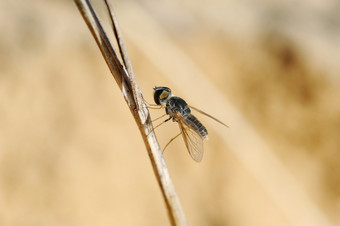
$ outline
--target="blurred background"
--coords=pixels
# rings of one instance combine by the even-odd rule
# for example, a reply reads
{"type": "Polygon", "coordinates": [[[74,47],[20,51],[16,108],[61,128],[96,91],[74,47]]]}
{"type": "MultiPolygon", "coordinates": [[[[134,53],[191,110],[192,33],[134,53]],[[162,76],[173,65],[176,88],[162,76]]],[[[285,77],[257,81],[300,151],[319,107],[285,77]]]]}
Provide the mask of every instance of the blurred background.
{"type": "MultiPolygon", "coordinates": [[[[186,0],[176,1],[164,0],[112,1],[140,87],[147,102],[153,102],[153,86],[169,86],[174,94],[182,97],[190,104],[211,114],[229,125],[228,129],[201,115],[195,114],[206,126],[210,134],[205,146],[204,160],[198,164],[191,159],[181,138],[174,141],[164,153],[173,181],[190,225],[283,226],[313,226],[340,225],[340,62],[340,2],[335,0],[259,1],[214,0],[210,1],[186,0]]],[[[22,1],[0,0],[0,225],[84,225],[169,225],[166,209],[145,148],[134,120],[91,35],[73,1],[22,1]]],[[[162,147],[180,131],[175,123],[169,122],[157,129],[158,139],[162,147]]],[[[103,22],[107,24],[107,14],[100,0],[95,0],[95,6],[103,22]]],[[[163,115],[164,110],[150,110],[153,118],[163,115]]],[[[108,26],[107,34],[113,35],[108,26]]]]}

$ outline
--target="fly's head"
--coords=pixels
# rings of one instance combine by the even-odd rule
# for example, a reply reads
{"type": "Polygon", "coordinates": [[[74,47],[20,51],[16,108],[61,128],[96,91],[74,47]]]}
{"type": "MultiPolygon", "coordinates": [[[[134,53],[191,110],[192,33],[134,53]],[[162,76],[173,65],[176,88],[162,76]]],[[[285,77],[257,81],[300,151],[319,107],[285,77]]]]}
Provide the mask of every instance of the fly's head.
{"type": "Polygon", "coordinates": [[[165,106],[167,102],[170,98],[172,96],[171,91],[171,89],[167,87],[155,87],[154,90],[154,100],[157,105],[160,105],[165,106]]]}

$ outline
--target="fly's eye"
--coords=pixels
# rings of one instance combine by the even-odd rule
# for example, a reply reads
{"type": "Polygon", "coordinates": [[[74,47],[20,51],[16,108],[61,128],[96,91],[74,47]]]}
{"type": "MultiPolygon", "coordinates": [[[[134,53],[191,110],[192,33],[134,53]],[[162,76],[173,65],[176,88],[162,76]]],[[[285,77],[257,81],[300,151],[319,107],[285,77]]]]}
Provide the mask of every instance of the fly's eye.
{"type": "Polygon", "coordinates": [[[169,95],[169,92],[165,90],[161,93],[161,94],[159,98],[160,100],[167,99],[169,95]]]}
{"type": "Polygon", "coordinates": [[[154,90],[154,100],[157,105],[161,105],[165,103],[164,102],[171,96],[171,90],[167,87],[155,87],[154,90]]]}

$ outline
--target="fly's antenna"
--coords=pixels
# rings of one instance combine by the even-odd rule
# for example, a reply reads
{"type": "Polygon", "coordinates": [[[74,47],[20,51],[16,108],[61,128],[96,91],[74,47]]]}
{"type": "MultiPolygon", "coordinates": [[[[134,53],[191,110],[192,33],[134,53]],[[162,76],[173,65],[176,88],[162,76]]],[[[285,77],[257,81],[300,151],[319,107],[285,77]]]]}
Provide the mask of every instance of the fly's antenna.
{"type": "Polygon", "coordinates": [[[121,91],[130,110],[136,122],[141,134],[151,161],[154,173],[156,177],[165,201],[171,225],[187,225],[186,219],[172,181],[155,134],[153,129],[149,112],[135,78],[129,58],[125,49],[122,37],[117,25],[117,22],[112,10],[107,1],[105,0],[106,7],[109,13],[116,41],[118,46],[121,59],[119,59],[117,50],[113,46],[107,36],[100,21],[89,0],[74,0],[77,6],[96,42],[114,78],[121,91]]]}

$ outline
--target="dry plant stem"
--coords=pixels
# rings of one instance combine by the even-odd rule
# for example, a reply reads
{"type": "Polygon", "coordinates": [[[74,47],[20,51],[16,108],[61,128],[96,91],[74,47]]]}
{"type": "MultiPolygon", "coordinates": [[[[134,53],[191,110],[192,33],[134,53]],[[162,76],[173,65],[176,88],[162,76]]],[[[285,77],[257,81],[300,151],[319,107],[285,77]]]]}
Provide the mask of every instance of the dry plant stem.
{"type": "Polygon", "coordinates": [[[136,122],[140,131],[148,152],[153,168],[155,174],[162,192],[166,205],[171,224],[174,225],[187,225],[186,219],[173,185],[159,145],[154,132],[148,110],[146,106],[132,70],[131,64],[125,50],[123,42],[114,16],[107,2],[105,2],[110,14],[114,32],[119,48],[120,53],[122,57],[124,65],[123,65],[118,57],[116,52],[113,47],[104,31],[98,18],[89,1],[87,0],[74,0],[78,8],[94,38],[112,74],[123,94],[123,95],[136,122]]]}

